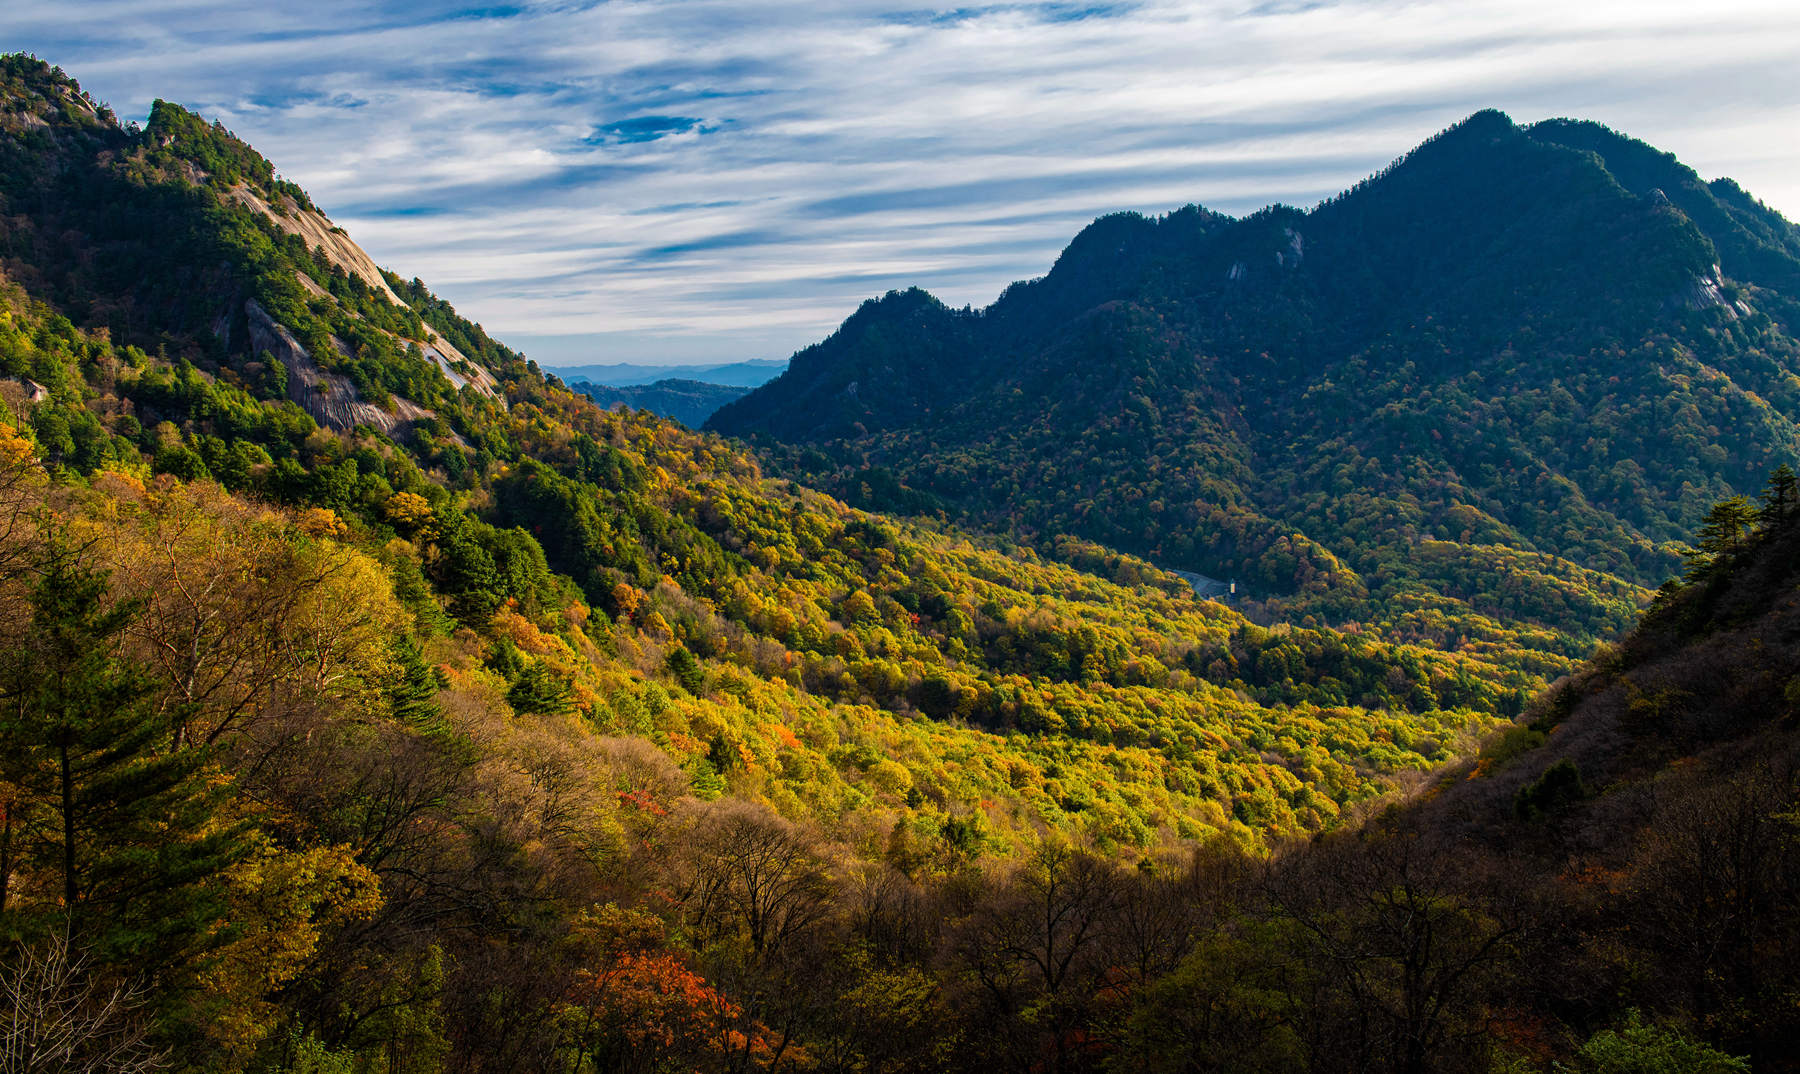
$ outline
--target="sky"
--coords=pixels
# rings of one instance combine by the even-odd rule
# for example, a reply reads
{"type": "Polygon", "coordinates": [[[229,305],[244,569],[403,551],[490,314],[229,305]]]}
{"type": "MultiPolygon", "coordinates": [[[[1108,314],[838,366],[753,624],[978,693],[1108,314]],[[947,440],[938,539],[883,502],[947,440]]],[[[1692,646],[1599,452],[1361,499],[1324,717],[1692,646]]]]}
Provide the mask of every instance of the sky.
{"type": "Polygon", "coordinates": [[[1095,2],[1040,0],[939,7],[898,0],[810,3],[733,0],[519,0],[491,5],[312,0],[303,5],[219,0],[3,0],[0,50],[30,52],[61,66],[125,119],[142,119],[159,96],[221,121],[299,184],[382,265],[423,281],[495,336],[551,367],[616,362],[682,364],[782,357],[829,334],[861,301],[897,287],[922,286],[953,306],[990,304],[1009,281],[1041,276],[1081,226],[1109,211],[1167,212],[1193,202],[1238,215],[1277,201],[1309,208],[1479,108],[1500,107],[1522,123],[1559,115],[1596,120],[1672,152],[1709,179],[1726,174],[1791,219],[1800,219],[1800,5],[1790,0],[1320,0],[1095,2]]]}

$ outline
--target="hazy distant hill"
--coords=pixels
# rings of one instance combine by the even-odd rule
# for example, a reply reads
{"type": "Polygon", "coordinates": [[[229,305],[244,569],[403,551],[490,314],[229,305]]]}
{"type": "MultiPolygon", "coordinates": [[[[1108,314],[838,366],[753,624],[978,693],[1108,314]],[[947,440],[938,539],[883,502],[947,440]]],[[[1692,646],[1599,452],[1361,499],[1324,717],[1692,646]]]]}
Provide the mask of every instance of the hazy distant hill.
{"type": "Polygon", "coordinates": [[[626,363],[557,367],[548,367],[547,371],[567,381],[583,380],[599,385],[618,387],[644,385],[668,379],[694,381],[709,384],[753,388],[762,385],[781,373],[788,366],[785,360],[755,359],[725,364],[692,366],[660,366],[626,363]]]}
{"type": "Polygon", "coordinates": [[[1155,220],[1127,213],[1098,220],[1073,240],[1046,277],[1012,286],[987,310],[957,312],[917,289],[866,302],[832,337],[795,355],[786,374],[715,415],[708,426],[773,447],[786,468],[872,505],[939,504],[1030,536],[1072,532],[1277,596],[1289,611],[1376,622],[1452,643],[1480,641],[1443,618],[1539,623],[1583,645],[1630,622],[1632,584],[1654,584],[1677,564],[1672,549],[1714,500],[1758,485],[1772,465],[1795,458],[1800,414],[1800,231],[1727,180],[1706,183],[1671,156],[1594,124],[1560,120],[1524,127],[1486,111],[1431,139],[1379,174],[1308,212],[1279,205],[1238,220],[1193,206],[1155,220]]]}
{"type": "Polygon", "coordinates": [[[622,404],[629,407],[645,409],[697,429],[719,408],[747,394],[751,388],[683,379],[664,379],[641,385],[611,386],[577,378],[567,381],[572,389],[585,395],[605,409],[622,404]]]}

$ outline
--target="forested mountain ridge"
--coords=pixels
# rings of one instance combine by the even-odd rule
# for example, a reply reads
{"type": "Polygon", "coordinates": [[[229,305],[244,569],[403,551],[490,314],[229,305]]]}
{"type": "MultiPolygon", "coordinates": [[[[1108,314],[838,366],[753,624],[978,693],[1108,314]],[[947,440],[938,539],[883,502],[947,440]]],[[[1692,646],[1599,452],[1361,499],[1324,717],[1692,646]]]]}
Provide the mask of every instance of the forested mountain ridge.
{"type": "MultiPolygon", "coordinates": [[[[66,1065],[236,1071],[988,1069],[999,1059],[1030,1070],[1045,1034],[1072,1047],[1073,1010],[1015,1004],[1022,957],[999,941],[1034,880],[1021,862],[1075,863],[1113,896],[1185,891],[1179,860],[1326,831],[1455,754],[1572,661],[1516,638],[1435,648],[1360,631],[1252,624],[1142,560],[1070,538],[1035,552],[942,525],[876,516],[763,471],[736,445],[639,414],[599,411],[413,282],[373,269],[269,163],[223,129],[164,102],[141,130],[118,124],[59,70],[16,55],[0,64],[0,493],[0,966],[19,1012],[76,1011],[93,1031],[66,1065]]],[[[1176,929],[1135,955],[1134,988],[1170,967],[1187,935],[1176,929]]]]}
{"type": "MultiPolygon", "coordinates": [[[[111,338],[197,361],[239,356],[233,375],[244,387],[284,395],[321,423],[343,431],[362,423],[389,434],[446,409],[453,424],[470,425],[456,399],[466,385],[476,407],[495,400],[495,379],[487,369],[459,349],[445,333],[474,344],[468,326],[447,322],[443,332],[425,319],[438,303],[418,284],[385,274],[295,186],[280,179],[269,162],[224,130],[169,102],[157,101],[143,128],[123,126],[70,82],[45,81],[11,63],[0,114],[0,192],[7,217],[1,254],[9,278],[83,324],[105,329],[111,338]]],[[[425,436],[449,434],[441,420],[417,428],[425,436]]]]}
{"type": "Polygon", "coordinates": [[[707,418],[721,406],[746,394],[750,389],[676,377],[660,379],[646,384],[614,386],[578,379],[567,381],[570,388],[586,396],[603,408],[622,406],[641,409],[680,421],[691,428],[700,428],[707,418]]]}
{"type": "Polygon", "coordinates": [[[1240,220],[1191,207],[1154,220],[1127,213],[1098,220],[1074,240],[1045,278],[1015,285],[984,311],[951,310],[916,289],[866,303],[829,339],[795,355],[785,375],[715,414],[708,428],[754,438],[783,471],[834,489],[860,505],[952,513],[1034,539],[1072,532],[1178,568],[1234,579],[1278,614],[1380,624],[1388,634],[1450,644],[1492,636],[1486,622],[1545,632],[1534,644],[1573,654],[1629,625],[1643,591],[1676,566],[1675,547],[1713,501],[1754,486],[1800,444],[1800,345],[1795,342],[1800,231],[1727,181],[1706,184],[1672,157],[1594,124],[1560,120],[1523,127],[1485,111],[1428,141],[1381,173],[1308,212],[1279,205],[1240,220]]]}

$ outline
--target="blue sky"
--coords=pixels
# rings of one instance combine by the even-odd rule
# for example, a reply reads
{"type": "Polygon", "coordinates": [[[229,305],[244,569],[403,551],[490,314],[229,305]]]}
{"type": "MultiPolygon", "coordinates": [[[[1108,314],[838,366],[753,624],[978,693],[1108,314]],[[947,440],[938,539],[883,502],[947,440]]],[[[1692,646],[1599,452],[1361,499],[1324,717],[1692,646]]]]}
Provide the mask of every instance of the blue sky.
{"type": "Polygon", "coordinates": [[[818,4],[693,0],[519,0],[504,4],[311,0],[305,6],[198,0],[6,0],[0,8],[0,49],[30,51],[62,66],[126,118],[142,118],[161,96],[221,120],[297,181],[384,266],[425,281],[496,335],[549,365],[626,361],[695,362],[783,356],[828,334],[861,300],[895,287],[922,285],[953,305],[986,305],[1011,280],[1041,275],[1076,231],[1096,215],[1127,208],[1157,214],[1191,202],[1238,214],[1274,201],[1310,206],[1478,108],[1500,107],[1521,121],[1564,115],[1598,120],[1674,152],[1708,178],[1726,174],[1793,219],[1800,211],[1800,5],[1788,0],[1573,2],[1566,0],[1242,0],[1238,2],[979,2],[944,8],[896,0],[818,4]]]}

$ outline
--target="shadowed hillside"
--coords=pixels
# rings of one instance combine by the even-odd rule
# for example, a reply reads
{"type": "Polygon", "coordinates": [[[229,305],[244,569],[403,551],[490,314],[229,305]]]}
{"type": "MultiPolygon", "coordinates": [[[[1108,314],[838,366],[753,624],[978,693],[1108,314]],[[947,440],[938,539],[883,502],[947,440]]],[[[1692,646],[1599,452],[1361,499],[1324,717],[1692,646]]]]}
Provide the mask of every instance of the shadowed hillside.
{"type": "Polygon", "coordinates": [[[1168,566],[1239,581],[1274,614],[1382,624],[1387,633],[1451,644],[1496,640],[1491,624],[1544,633],[1524,645],[1575,654],[1631,623],[1641,591],[1675,567],[1674,545],[1716,499],[1754,487],[1772,466],[1796,457],[1800,353],[1794,334],[1800,231],[1728,182],[1705,183],[1673,158],[1594,124],[1556,120],[1524,128],[1486,111],[1429,140],[1377,175],[1310,211],[1276,206],[1239,220],[1191,207],[1154,220],[1128,214],[1101,218],[1075,239],[1044,278],[1014,285],[985,311],[952,311],[916,289],[866,303],[829,339],[796,355],[784,376],[715,414],[709,427],[752,438],[780,468],[851,497],[875,473],[897,489],[870,502],[900,510],[942,510],[1040,542],[1065,531],[1110,544],[1168,566]]]}

